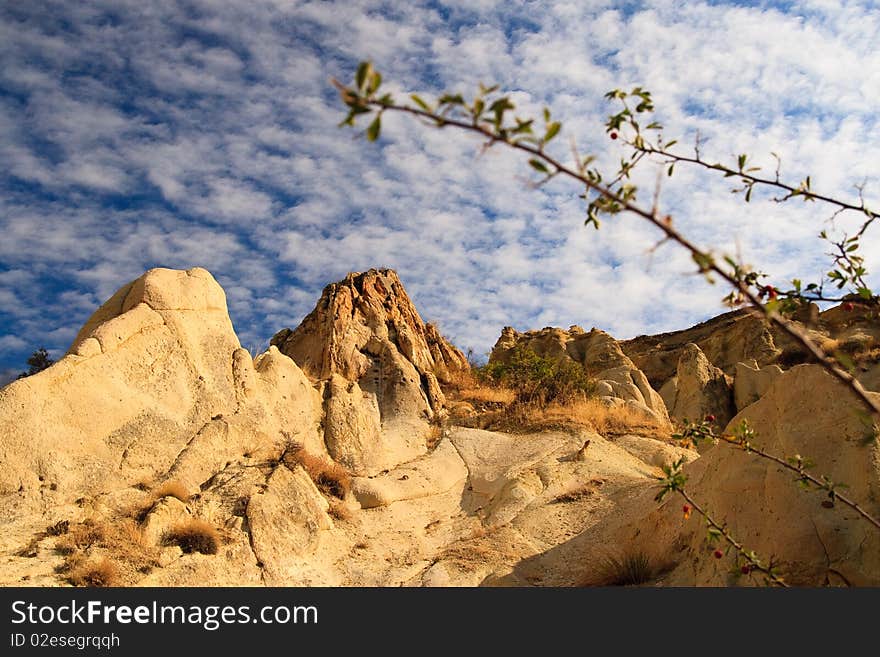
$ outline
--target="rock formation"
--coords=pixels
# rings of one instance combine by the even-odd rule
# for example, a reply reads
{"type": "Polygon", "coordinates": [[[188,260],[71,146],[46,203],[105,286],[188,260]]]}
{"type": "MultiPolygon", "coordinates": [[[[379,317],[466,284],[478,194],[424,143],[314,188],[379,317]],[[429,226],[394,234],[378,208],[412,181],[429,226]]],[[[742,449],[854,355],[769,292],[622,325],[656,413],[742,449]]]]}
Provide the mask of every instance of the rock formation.
{"type": "Polygon", "coordinates": [[[690,421],[698,422],[709,416],[714,416],[719,426],[725,426],[734,414],[733,393],[730,380],[722,371],[712,365],[697,345],[690,343],[681,352],[676,375],[668,380],[661,389],[659,394],[663,399],[671,417],[678,422],[690,421]]]}
{"type": "MultiPolygon", "coordinates": [[[[880,585],[880,532],[827,493],[799,490],[790,471],[719,442],[699,453],[672,443],[663,399],[612,337],[596,329],[504,330],[491,358],[502,361],[519,344],[553,358],[570,358],[593,376],[604,403],[593,404],[598,418],[638,418],[622,428],[582,419],[543,430],[514,425],[510,433],[462,427],[445,410],[442,383],[464,378],[465,357],[421,319],[393,271],[371,270],[327,287],[317,306],[298,329],[279,332],[266,352],[254,358],[240,346],[228,316],[224,292],[207,271],[154,269],[124,286],[94,313],[59,363],[0,390],[0,585],[56,585],[90,582],[89,565],[109,560],[116,570],[112,583],[157,586],[223,585],[330,586],[574,585],[620,583],[619,574],[606,565],[634,553],[647,556],[653,585],[746,585],[759,580],[738,570],[732,556],[715,559],[707,547],[704,520],[684,517],[679,497],[654,502],[661,471],[682,460],[689,493],[762,558],[775,557],[787,581],[796,584],[880,585]]],[[[784,459],[799,453],[817,464],[809,471],[849,485],[844,491],[875,517],[880,515],[880,448],[863,411],[839,384],[816,365],[777,367],[769,362],[791,348],[735,313],[674,336],[658,360],[638,352],[659,377],[675,353],[674,381],[662,389],[675,419],[712,412],[720,422],[738,408],[726,431],[746,420],[756,433],[755,443],[784,459]],[[734,360],[758,352],[763,360],[734,360]]],[[[816,336],[852,358],[860,379],[878,381],[877,319],[866,309],[831,309],[810,320],[816,336]]],[[[487,396],[471,405],[451,387],[446,392],[471,415],[504,413],[506,402],[487,396]]]]}
{"type": "Polygon", "coordinates": [[[0,390],[0,495],[8,514],[10,506],[33,510],[167,475],[181,479],[192,493],[229,458],[255,446],[268,447],[281,442],[280,429],[293,428],[305,444],[319,446],[320,398],[293,362],[273,350],[254,362],[241,347],[228,317],[224,292],[209,273],[201,268],[182,271],[156,269],[123,287],[88,320],[64,358],[43,372],[15,382],[0,390]]]}
{"type": "MultiPolygon", "coordinates": [[[[824,491],[803,491],[790,471],[724,444],[716,445],[686,467],[688,491],[743,543],[766,561],[773,558],[789,583],[808,586],[829,585],[877,586],[880,582],[880,531],[838,501],[832,502],[824,491]]],[[[839,382],[817,365],[800,365],[777,377],[763,396],[732,419],[728,431],[744,420],[756,431],[755,444],[783,458],[800,454],[815,464],[809,472],[848,485],[844,494],[860,501],[873,517],[880,515],[880,451],[859,405],[839,382]]],[[[671,497],[662,505],[624,521],[612,540],[628,544],[661,561],[677,551],[680,555],[665,581],[670,584],[697,585],[755,584],[761,580],[743,575],[730,554],[715,560],[706,541],[705,521],[697,517],[683,518],[680,497],[671,497]]],[[[634,507],[648,508],[648,491],[620,515],[625,518],[634,507]]]]}
{"type": "Polygon", "coordinates": [[[295,330],[284,329],[270,341],[316,379],[328,379],[325,389],[325,441],[330,454],[356,475],[374,475],[424,454],[426,437],[431,429],[429,423],[443,410],[444,397],[438,381],[446,381],[470,367],[461,352],[442,338],[434,327],[423,322],[394,271],[372,269],[365,273],[349,274],[343,281],[326,286],[316,307],[295,330]]]}
{"type": "Polygon", "coordinates": [[[784,373],[778,365],[772,364],[760,368],[755,360],[737,363],[734,380],[734,399],[737,412],[742,410],[762,397],[776,379],[784,373]]]}

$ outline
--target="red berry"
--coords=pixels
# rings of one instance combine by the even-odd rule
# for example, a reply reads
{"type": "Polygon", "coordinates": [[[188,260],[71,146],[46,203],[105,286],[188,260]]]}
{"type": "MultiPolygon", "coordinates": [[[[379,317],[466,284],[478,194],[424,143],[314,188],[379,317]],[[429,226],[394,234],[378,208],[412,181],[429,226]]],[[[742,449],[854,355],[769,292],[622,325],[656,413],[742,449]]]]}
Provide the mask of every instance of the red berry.
{"type": "Polygon", "coordinates": [[[615,140],[618,138],[618,134],[615,132],[611,132],[610,134],[610,138],[613,140],[615,140]]]}
{"type": "Polygon", "coordinates": [[[723,553],[721,549],[717,549],[713,552],[713,556],[717,559],[721,559],[723,557],[723,553]]]}
{"type": "Polygon", "coordinates": [[[687,504],[685,504],[682,508],[683,512],[685,513],[689,513],[690,511],[690,506],[687,504]]]}
{"type": "Polygon", "coordinates": [[[708,422],[715,422],[716,418],[714,414],[709,414],[705,416],[705,420],[708,422]]]}
{"type": "Polygon", "coordinates": [[[744,574],[749,574],[751,571],[751,566],[749,565],[743,565],[741,568],[741,572],[744,574]]]}
{"type": "Polygon", "coordinates": [[[847,312],[851,312],[854,308],[854,307],[853,303],[849,302],[845,302],[842,306],[843,310],[847,312]]]}

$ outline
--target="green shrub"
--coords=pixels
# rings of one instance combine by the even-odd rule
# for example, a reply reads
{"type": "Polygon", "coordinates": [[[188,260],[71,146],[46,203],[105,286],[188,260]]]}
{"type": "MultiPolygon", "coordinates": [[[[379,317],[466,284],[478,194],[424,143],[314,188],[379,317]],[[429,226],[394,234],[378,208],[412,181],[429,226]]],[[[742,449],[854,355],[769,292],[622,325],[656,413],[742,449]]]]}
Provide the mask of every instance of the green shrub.
{"type": "Polygon", "coordinates": [[[566,357],[558,358],[540,355],[526,345],[517,345],[507,352],[505,360],[491,362],[483,368],[482,374],[494,382],[513,389],[519,402],[547,404],[552,402],[565,403],[575,399],[593,396],[595,392],[595,383],[581,365],[566,357]]]}

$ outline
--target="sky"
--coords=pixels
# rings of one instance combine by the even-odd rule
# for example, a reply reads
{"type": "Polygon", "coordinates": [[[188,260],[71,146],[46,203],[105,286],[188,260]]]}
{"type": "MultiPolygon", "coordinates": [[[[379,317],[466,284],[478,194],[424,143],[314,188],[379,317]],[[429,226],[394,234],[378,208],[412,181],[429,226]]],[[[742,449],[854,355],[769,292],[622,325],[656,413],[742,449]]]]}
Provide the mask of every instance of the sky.
{"type": "MultiPolygon", "coordinates": [[[[585,226],[580,189],[561,179],[535,190],[524,158],[499,146],[485,151],[471,136],[424,126],[406,117],[388,117],[376,144],[338,125],[345,113],[329,78],[351,79],[358,61],[370,58],[395,96],[473,93],[479,83],[499,83],[517,103],[517,114],[537,116],[545,105],[565,124],[552,153],[566,159],[572,139],[609,171],[625,152],[605,135],[603,123],[613,108],[602,96],[612,88],[640,85],[650,89],[667,138],[678,137],[682,154],[690,154],[699,132],[705,158],[732,163],[739,152],[773,172],[772,151],[782,157],[781,177],[795,184],[809,173],[815,190],[856,201],[855,184],[864,184],[869,206],[877,196],[880,155],[880,9],[875,3],[826,1],[737,3],[660,0],[643,2],[482,0],[332,1],[243,0],[35,2],[0,2],[0,378],[26,369],[25,359],[40,345],[61,358],[82,324],[113,292],[151,267],[208,268],[225,289],[236,334],[252,354],[264,350],[275,331],[297,325],[314,306],[324,285],[372,267],[394,267],[422,315],[461,348],[484,356],[507,324],[521,330],[553,326],[599,327],[620,338],[687,327],[725,310],[720,301],[727,291],[696,276],[687,254],[670,244],[657,247],[658,233],[636,216],[606,219],[598,232],[585,226]]],[[[730,253],[770,274],[768,281],[817,280],[828,267],[827,247],[815,237],[820,230],[851,231],[859,220],[818,204],[775,203],[771,193],[756,193],[749,205],[731,192],[730,180],[681,166],[659,185],[659,205],[693,241],[719,254],[730,253]]],[[[658,165],[647,163],[638,174],[643,202],[649,206],[660,178],[658,165]]],[[[876,269],[878,240],[868,232],[865,255],[870,273],[876,269]]]]}

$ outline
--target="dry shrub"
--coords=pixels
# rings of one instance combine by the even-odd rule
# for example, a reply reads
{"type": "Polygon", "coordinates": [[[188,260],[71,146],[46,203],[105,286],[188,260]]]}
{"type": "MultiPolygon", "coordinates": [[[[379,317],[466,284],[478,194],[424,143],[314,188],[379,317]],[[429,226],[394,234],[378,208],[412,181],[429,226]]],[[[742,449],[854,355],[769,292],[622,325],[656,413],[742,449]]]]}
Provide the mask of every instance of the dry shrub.
{"type": "Polygon", "coordinates": [[[443,435],[443,428],[438,424],[431,424],[426,440],[426,445],[429,450],[433,450],[442,439],[443,435]]]}
{"type": "Polygon", "coordinates": [[[552,500],[551,503],[566,503],[579,501],[592,495],[595,491],[595,486],[587,485],[559,495],[552,500]]]}
{"type": "Polygon", "coordinates": [[[173,497],[186,504],[190,500],[191,496],[186,488],[181,482],[174,480],[169,480],[160,485],[152,491],[152,497],[155,502],[166,497],[173,497]]]}
{"type": "Polygon", "coordinates": [[[463,401],[479,405],[505,405],[513,402],[517,394],[512,390],[497,383],[482,373],[485,368],[473,368],[469,370],[457,370],[448,376],[443,385],[444,393],[456,401],[463,401]]]}
{"type": "Polygon", "coordinates": [[[285,451],[282,457],[282,461],[287,467],[292,468],[298,465],[302,467],[323,494],[334,497],[341,500],[346,498],[350,489],[350,475],[341,465],[317,456],[312,455],[305,451],[304,447],[297,443],[292,443],[285,451]]]}
{"type": "Polygon", "coordinates": [[[78,562],[68,570],[66,580],[74,586],[83,587],[110,587],[119,585],[119,572],[117,566],[109,559],[105,557],[94,561],[86,561],[78,562]]]}
{"type": "Polygon", "coordinates": [[[218,552],[220,540],[218,532],[212,525],[202,520],[193,518],[166,531],[162,538],[163,545],[178,545],[183,552],[188,554],[195,552],[212,555],[218,552]]]}
{"type": "Polygon", "coordinates": [[[328,512],[330,516],[338,520],[343,521],[348,520],[352,517],[352,513],[348,507],[340,500],[336,499],[331,499],[328,512]]]}
{"type": "Polygon", "coordinates": [[[819,341],[819,346],[827,353],[832,353],[840,348],[842,342],[838,339],[826,338],[819,341]]]}
{"type": "Polygon", "coordinates": [[[46,528],[46,535],[51,536],[60,536],[68,533],[70,526],[70,522],[67,520],[63,520],[58,522],[46,528]]]}
{"type": "Polygon", "coordinates": [[[653,566],[645,553],[641,552],[636,552],[618,556],[609,556],[603,559],[597,572],[590,575],[580,584],[583,586],[637,586],[648,583],[658,575],[658,569],[653,566]]]}
{"type": "Polygon", "coordinates": [[[111,556],[116,570],[115,583],[124,585],[126,577],[133,578],[133,572],[147,572],[157,564],[157,550],[144,542],[140,526],[131,518],[122,518],[109,522],[97,522],[90,520],[70,526],[68,533],[60,537],[55,544],[55,553],[66,557],[58,572],[72,572],[83,566],[87,559],[87,554],[95,547],[111,556]]]}

